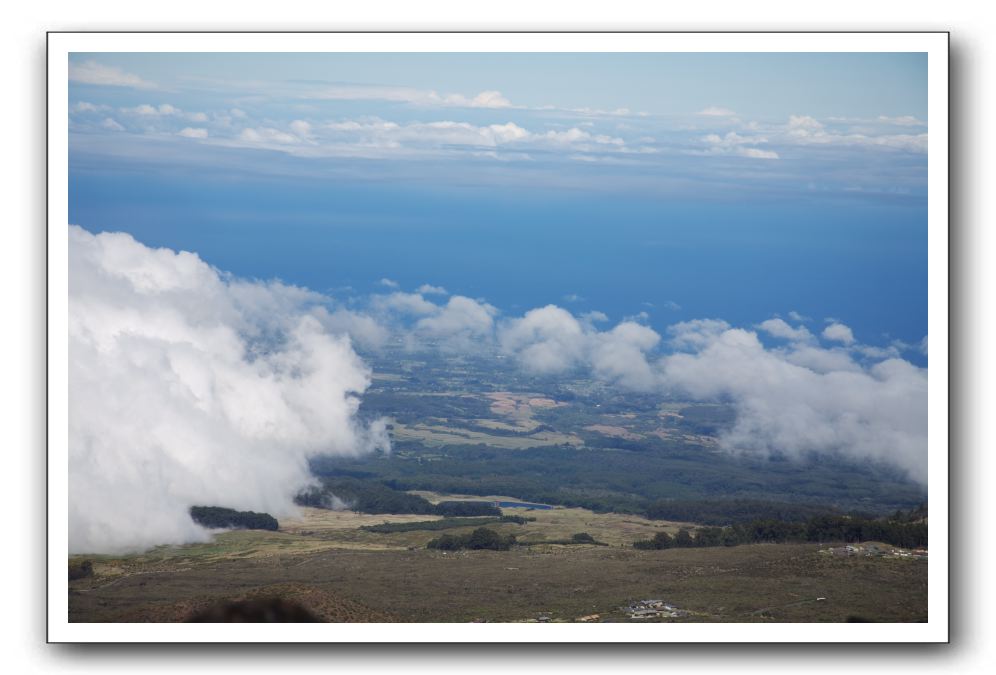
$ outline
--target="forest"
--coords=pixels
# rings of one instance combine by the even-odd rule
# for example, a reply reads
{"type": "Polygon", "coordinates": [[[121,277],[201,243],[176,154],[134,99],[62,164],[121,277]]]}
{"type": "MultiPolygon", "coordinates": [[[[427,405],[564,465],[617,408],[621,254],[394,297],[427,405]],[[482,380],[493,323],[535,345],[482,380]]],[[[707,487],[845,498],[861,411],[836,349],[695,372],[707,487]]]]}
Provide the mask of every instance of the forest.
{"type": "Polygon", "coordinates": [[[211,506],[194,506],[190,508],[191,518],[197,523],[205,527],[215,529],[244,529],[277,530],[279,526],[277,520],[268,514],[249,511],[238,511],[227,508],[211,506]]]}
{"type": "Polygon", "coordinates": [[[731,546],[756,543],[825,542],[848,542],[877,541],[905,548],[919,548],[928,546],[928,529],[926,520],[914,520],[903,514],[898,518],[887,518],[877,519],[842,516],[818,516],[801,523],[776,520],[758,520],[748,523],[739,523],[725,527],[708,527],[696,528],[693,532],[683,527],[674,537],[665,532],[656,533],[652,539],[634,542],[634,547],[640,549],[661,549],[691,547],[731,546]]]}

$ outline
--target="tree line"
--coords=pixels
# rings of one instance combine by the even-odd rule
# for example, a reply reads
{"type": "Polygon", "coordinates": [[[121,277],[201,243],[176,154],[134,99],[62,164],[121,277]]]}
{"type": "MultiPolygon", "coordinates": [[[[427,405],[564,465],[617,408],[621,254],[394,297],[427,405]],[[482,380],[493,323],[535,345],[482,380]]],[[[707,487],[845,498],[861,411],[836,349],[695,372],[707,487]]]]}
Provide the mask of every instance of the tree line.
{"type": "Polygon", "coordinates": [[[197,523],[205,527],[216,529],[245,529],[278,530],[278,521],[269,514],[249,511],[238,511],[227,508],[211,506],[194,506],[190,508],[191,518],[197,523]]]}
{"type": "Polygon", "coordinates": [[[522,524],[536,519],[513,515],[502,515],[498,517],[447,517],[439,520],[391,523],[383,523],[374,525],[360,526],[362,530],[378,533],[393,533],[415,531],[432,531],[489,524],[494,523],[510,522],[522,524]]]}
{"type": "Polygon", "coordinates": [[[480,527],[467,534],[459,535],[445,534],[428,542],[427,548],[438,550],[449,551],[465,549],[474,550],[496,550],[503,551],[508,550],[517,543],[514,535],[503,536],[494,530],[484,527],[480,527]]]}
{"type": "Polygon", "coordinates": [[[704,527],[693,530],[683,528],[673,537],[665,532],[656,533],[652,539],[636,541],[634,547],[640,549],[657,549],[726,546],[756,543],[843,542],[877,541],[905,548],[927,547],[928,542],[927,522],[921,520],[874,519],[844,516],[818,516],[801,523],[772,520],[758,520],[744,524],[740,523],[725,527],[704,527]]]}

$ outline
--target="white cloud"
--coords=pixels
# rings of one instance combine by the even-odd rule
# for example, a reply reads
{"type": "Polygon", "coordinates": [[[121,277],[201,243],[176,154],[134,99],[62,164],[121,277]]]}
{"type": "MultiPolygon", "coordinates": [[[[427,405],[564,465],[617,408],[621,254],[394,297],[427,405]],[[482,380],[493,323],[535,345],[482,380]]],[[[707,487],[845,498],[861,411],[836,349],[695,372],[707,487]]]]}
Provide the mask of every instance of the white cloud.
{"type": "Polygon", "coordinates": [[[603,312],[594,310],[592,311],[586,312],[580,315],[580,319],[584,322],[590,324],[608,321],[608,316],[603,312]]]}
{"type": "Polygon", "coordinates": [[[846,345],[851,345],[854,341],[853,331],[847,326],[838,322],[833,322],[825,328],[822,334],[825,339],[842,343],[846,345]]]}
{"type": "Polygon", "coordinates": [[[300,137],[307,138],[311,133],[311,124],[303,120],[295,120],[290,123],[291,130],[300,137]]]}
{"type": "Polygon", "coordinates": [[[390,288],[398,288],[399,286],[398,282],[388,278],[381,278],[378,283],[383,286],[390,288]]]}
{"type": "Polygon", "coordinates": [[[514,355],[525,368],[534,372],[544,374],[563,372],[579,365],[584,356],[587,339],[584,326],[569,312],[553,304],[526,312],[522,318],[508,320],[499,330],[499,342],[503,351],[514,355]]]}
{"type": "Polygon", "coordinates": [[[921,121],[914,116],[908,115],[893,117],[883,116],[877,118],[879,122],[899,126],[926,126],[924,122],[921,121]]]}
{"type": "Polygon", "coordinates": [[[357,397],[369,385],[369,371],[352,349],[348,337],[335,335],[323,325],[322,296],[282,284],[241,281],[220,273],[190,253],[148,248],[123,233],[93,235],[77,227],[69,227],[69,547],[71,552],[117,552],[164,544],[205,540],[210,534],[189,519],[191,505],[217,505],[268,512],[279,517],[294,512],[292,496],[310,481],[307,459],[317,453],[356,454],[388,445],[383,422],[365,428],[356,422],[357,397]]]}
{"type": "Polygon", "coordinates": [[[102,121],[101,125],[103,128],[115,131],[124,131],[125,127],[112,118],[108,117],[102,121]]]}
{"type": "Polygon", "coordinates": [[[608,331],[598,331],[593,326],[593,321],[603,321],[608,318],[600,312],[585,314],[580,321],[569,312],[554,305],[531,310],[521,317],[508,320],[499,327],[498,340],[502,351],[513,356],[528,371],[541,374],[557,374],[581,367],[588,367],[596,377],[624,388],[647,391],[659,381],[646,356],[660,341],[660,335],[648,327],[632,321],[624,321],[608,331]]]}
{"type": "Polygon", "coordinates": [[[840,454],[851,459],[887,462],[906,470],[913,479],[925,482],[927,467],[926,423],[927,401],[927,372],[899,359],[888,359],[864,369],[841,353],[802,347],[808,354],[797,354],[792,350],[766,350],[753,333],[733,328],[726,330],[696,330],[700,339],[692,353],[679,353],[664,357],[659,364],[664,384],[700,400],[730,399],[737,410],[736,423],[720,437],[721,446],[732,452],[762,453],[777,452],[793,457],[814,453],[840,454]],[[819,357],[819,367],[814,367],[817,351],[828,352],[819,357]]]}
{"type": "Polygon", "coordinates": [[[448,295],[448,291],[443,286],[434,286],[426,283],[421,285],[416,289],[417,293],[425,295],[427,294],[432,295],[448,295]]]}
{"type": "Polygon", "coordinates": [[[375,350],[383,347],[387,342],[390,336],[390,330],[370,315],[344,308],[338,308],[331,311],[321,308],[316,311],[316,316],[325,328],[332,334],[342,334],[349,335],[350,339],[362,347],[375,350]]]}
{"type": "Polygon", "coordinates": [[[809,330],[776,318],[760,323],[758,329],[786,341],[766,349],[755,332],[733,327],[719,319],[698,319],[671,325],[667,331],[669,339],[661,354],[661,336],[649,326],[627,319],[609,330],[599,331],[595,324],[608,320],[602,312],[590,312],[577,316],[555,304],[533,309],[520,316],[494,322],[498,310],[480,302],[458,296],[446,306],[435,305],[418,294],[397,293],[373,298],[376,310],[417,317],[413,326],[397,328],[411,349],[439,348],[467,350],[478,353],[494,344],[527,372],[551,376],[576,371],[621,389],[674,394],[697,400],[729,402],[738,411],[734,428],[720,437],[721,447],[731,452],[782,453],[795,458],[815,452],[891,463],[921,482],[926,477],[926,371],[896,357],[900,352],[896,344],[881,348],[856,344],[849,329],[838,321],[828,328],[831,339],[844,344],[823,348],[809,330]]]}
{"type": "Polygon", "coordinates": [[[714,133],[703,136],[702,141],[709,146],[707,154],[730,154],[757,159],[779,159],[778,153],[771,150],[766,150],[754,147],[748,147],[768,143],[768,138],[761,136],[744,136],[732,131],[722,136],[714,133]]]}
{"type": "Polygon", "coordinates": [[[731,117],[736,116],[736,112],[726,108],[715,106],[710,106],[698,112],[697,115],[716,117],[731,117]]]}
{"type": "Polygon", "coordinates": [[[104,65],[91,60],[80,63],[69,62],[68,76],[70,81],[85,84],[126,87],[141,89],[155,89],[156,85],[143,79],[137,75],[128,73],[117,67],[104,65]]]}
{"type": "MultiPolygon", "coordinates": [[[[419,293],[396,292],[385,295],[374,296],[371,302],[373,309],[381,313],[399,313],[404,315],[421,316],[436,314],[439,310],[439,306],[427,300],[419,293]]],[[[383,284],[392,287],[397,287],[388,284],[383,284]]]]}
{"type": "Polygon", "coordinates": [[[752,148],[740,147],[736,149],[735,153],[743,157],[759,159],[780,159],[778,152],[756,148],[752,148]]]}
{"type": "Polygon", "coordinates": [[[829,129],[821,122],[810,116],[800,115],[791,115],[788,122],[783,128],[785,141],[797,144],[810,145],[830,145],[876,147],[885,147],[912,152],[925,153],[928,148],[928,133],[869,135],[865,133],[845,133],[829,129]]]}
{"type": "Polygon", "coordinates": [[[150,104],[143,104],[130,108],[122,108],[121,112],[149,117],[174,116],[178,116],[182,114],[182,110],[168,103],[163,103],[158,106],[154,106],[150,104]]]}
{"type": "Polygon", "coordinates": [[[440,307],[432,314],[418,320],[413,329],[418,336],[436,341],[445,348],[450,350],[465,351],[473,350],[482,341],[490,341],[493,334],[494,318],[497,314],[497,309],[489,304],[463,296],[451,296],[445,306],[440,307]]]}
{"type": "Polygon", "coordinates": [[[246,128],[241,131],[239,138],[241,141],[261,147],[291,145],[300,143],[301,139],[296,136],[271,127],[259,127],[257,128],[246,128]]]}
{"type": "Polygon", "coordinates": [[[674,349],[683,350],[693,350],[701,348],[709,344],[719,335],[732,328],[726,321],[715,319],[694,319],[668,326],[667,332],[671,336],[669,342],[674,349]]]}
{"type": "Polygon", "coordinates": [[[484,91],[478,94],[469,101],[470,107],[497,108],[504,108],[511,107],[511,102],[498,91],[490,90],[484,91]]]}
{"type": "Polygon", "coordinates": [[[641,391],[651,391],[659,386],[659,377],[647,359],[647,354],[657,346],[661,339],[657,332],[641,324],[632,322],[622,322],[608,332],[595,333],[592,340],[590,361],[593,372],[599,379],[630,389],[641,391]]]}
{"type": "Polygon", "coordinates": [[[817,133],[824,129],[824,125],[813,117],[804,115],[790,115],[788,125],[789,133],[801,136],[805,136],[817,133]]]}
{"type": "Polygon", "coordinates": [[[188,138],[202,139],[208,137],[208,130],[203,128],[195,128],[187,127],[176,133],[177,135],[188,138]]]}
{"type": "Polygon", "coordinates": [[[100,112],[108,109],[108,106],[95,104],[83,101],[78,101],[69,108],[72,113],[77,113],[100,112]]]}
{"type": "Polygon", "coordinates": [[[812,339],[812,334],[804,327],[800,327],[794,328],[780,318],[774,318],[762,322],[758,327],[772,336],[793,341],[807,341],[812,339]]]}
{"type": "Polygon", "coordinates": [[[441,94],[436,91],[407,87],[368,86],[362,85],[341,85],[320,88],[306,93],[302,97],[326,100],[374,100],[405,103],[424,106],[482,108],[512,108],[511,102],[498,91],[486,90],[472,96],[466,96],[462,94],[441,94]]]}

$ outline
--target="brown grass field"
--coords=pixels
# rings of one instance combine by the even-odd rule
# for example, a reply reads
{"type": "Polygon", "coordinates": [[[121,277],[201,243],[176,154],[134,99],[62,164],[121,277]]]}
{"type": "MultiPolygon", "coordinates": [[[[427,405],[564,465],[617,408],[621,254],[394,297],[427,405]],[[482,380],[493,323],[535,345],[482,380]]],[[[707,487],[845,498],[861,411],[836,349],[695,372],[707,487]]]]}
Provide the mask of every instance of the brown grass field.
{"type": "MultiPolygon", "coordinates": [[[[506,523],[495,527],[504,533],[515,533],[522,542],[561,539],[584,530],[610,546],[539,545],[504,551],[441,552],[424,549],[425,543],[441,533],[425,531],[382,534],[357,529],[365,524],[432,520],[425,516],[385,516],[303,509],[299,518],[282,521],[280,532],[238,531],[219,534],[212,543],[154,549],[143,554],[115,557],[93,555],[94,576],[70,582],[69,611],[70,621],[182,621],[192,613],[223,600],[276,596],[298,601],[324,621],[391,621],[408,622],[527,621],[546,613],[553,621],[571,621],[583,615],[599,614],[602,621],[628,621],[620,607],[640,598],[661,598],[689,612],[685,617],[665,621],[735,622],[839,622],[849,620],[907,622],[927,619],[926,561],[820,555],[815,544],[752,545],[739,547],[645,551],[633,550],[631,543],[662,529],[674,531],[679,525],[618,514],[597,514],[581,509],[558,508],[544,511],[506,510],[538,519],[525,525],[506,523]]],[[[432,500],[445,496],[427,493],[432,500]]]]}

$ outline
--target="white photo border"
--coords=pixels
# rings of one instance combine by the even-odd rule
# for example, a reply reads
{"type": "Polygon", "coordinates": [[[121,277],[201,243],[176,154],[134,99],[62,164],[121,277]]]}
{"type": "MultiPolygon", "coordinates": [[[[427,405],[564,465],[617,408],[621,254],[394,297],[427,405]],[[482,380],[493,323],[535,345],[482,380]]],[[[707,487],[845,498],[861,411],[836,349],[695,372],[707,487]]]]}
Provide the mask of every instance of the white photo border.
{"type": "Polygon", "coordinates": [[[498,32],[403,32],[53,32],[48,34],[47,91],[48,214],[47,223],[48,264],[47,449],[48,457],[47,638],[49,642],[157,643],[162,642],[276,643],[335,642],[355,643],[490,642],[612,643],[616,642],[811,643],[943,643],[949,641],[949,242],[949,79],[948,32],[498,32]],[[152,52],[919,52],[928,54],[928,330],[931,354],[928,393],[928,483],[931,499],[931,553],[928,570],[928,621],[917,624],[470,624],[448,624],[443,641],[436,624],[94,624],[69,622],[66,565],[68,550],[68,55],[74,52],[152,52]]]}

